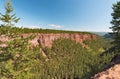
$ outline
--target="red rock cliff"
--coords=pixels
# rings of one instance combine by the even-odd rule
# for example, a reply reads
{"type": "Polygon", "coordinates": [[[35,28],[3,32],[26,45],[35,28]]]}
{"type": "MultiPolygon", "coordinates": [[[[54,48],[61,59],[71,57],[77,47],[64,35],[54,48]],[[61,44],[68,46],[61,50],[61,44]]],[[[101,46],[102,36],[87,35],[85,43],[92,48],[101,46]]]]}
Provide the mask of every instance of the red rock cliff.
{"type": "MultiPolygon", "coordinates": [[[[35,38],[34,39],[29,41],[31,43],[32,43],[33,46],[37,46],[37,45],[41,44],[42,47],[51,47],[54,40],[60,39],[61,38],[70,39],[74,41],[78,42],[82,44],[83,41],[86,40],[96,40],[97,38],[98,37],[94,34],[80,34],[76,33],[72,34],[66,33],[60,34],[62,33],[58,34],[54,34],[52,33],[48,34],[44,34],[38,33],[39,34],[32,34],[34,35],[35,35],[35,38]]],[[[5,42],[5,41],[9,41],[10,39],[4,36],[0,36],[0,41],[5,42]]],[[[28,36],[31,35],[33,35],[31,34],[22,34],[22,36],[23,38],[28,36]]]]}
{"type": "MultiPolygon", "coordinates": [[[[74,34],[67,34],[69,33],[61,34],[54,34],[50,33],[52,34],[36,34],[36,36],[33,40],[29,41],[35,46],[39,44],[40,44],[44,47],[51,47],[54,40],[60,39],[61,38],[70,39],[77,42],[81,43],[85,40],[96,40],[97,36],[93,34],[76,34],[78,33],[74,34]]],[[[26,34],[22,35],[24,36],[28,35],[26,34]]]]}

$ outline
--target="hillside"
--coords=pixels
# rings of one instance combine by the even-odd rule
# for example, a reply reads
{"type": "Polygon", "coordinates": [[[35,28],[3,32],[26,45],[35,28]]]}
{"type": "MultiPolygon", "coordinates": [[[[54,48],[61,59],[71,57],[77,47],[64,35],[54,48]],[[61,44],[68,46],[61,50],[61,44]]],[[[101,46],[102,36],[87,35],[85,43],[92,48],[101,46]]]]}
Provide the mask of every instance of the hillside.
{"type": "Polygon", "coordinates": [[[52,32],[51,30],[44,31],[44,33],[37,32],[36,30],[41,30],[37,29],[30,29],[30,31],[26,32],[26,29],[2,27],[0,30],[2,38],[8,38],[8,41],[1,41],[1,44],[5,43],[8,46],[4,47],[1,47],[0,58],[0,63],[2,63],[0,66],[0,71],[2,71],[0,75],[0,78],[13,79],[40,79],[88,79],[96,73],[103,70],[105,68],[105,64],[109,63],[114,55],[113,53],[109,54],[105,54],[105,55],[101,57],[100,54],[102,54],[107,48],[111,47],[109,41],[93,34],[84,32],[74,32],[68,31],[64,33],[64,31],[60,33],[59,31],[52,32]],[[35,44],[35,42],[38,42],[38,45],[34,46],[30,44],[30,40],[35,40],[36,38],[36,41],[31,43],[35,44]],[[38,36],[39,38],[42,42],[38,41],[38,36]],[[47,44],[43,44],[41,43],[46,43],[47,41],[47,44]],[[36,32],[34,34],[33,31],[35,31],[36,32]],[[49,42],[52,40],[52,43],[49,42]],[[49,31],[50,33],[47,32],[49,31]],[[50,48],[49,46],[50,43],[50,48]]]}

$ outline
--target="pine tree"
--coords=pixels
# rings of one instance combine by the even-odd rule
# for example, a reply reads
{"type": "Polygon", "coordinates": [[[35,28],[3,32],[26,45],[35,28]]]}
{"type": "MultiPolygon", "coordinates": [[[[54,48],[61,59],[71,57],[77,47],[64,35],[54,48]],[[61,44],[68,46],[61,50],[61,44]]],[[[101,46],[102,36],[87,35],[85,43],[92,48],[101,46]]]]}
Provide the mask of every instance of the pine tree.
{"type": "Polygon", "coordinates": [[[5,6],[5,10],[6,10],[5,14],[0,13],[0,20],[5,24],[0,25],[3,26],[9,26],[9,27],[13,25],[13,24],[18,22],[20,18],[18,18],[17,19],[16,14],[10,14],[13,12],[13,8],[12,5],[11,0],[7,0],[5,6]]]}
{"type": "Polygon", "coordinates": [[[113,19],[112,20],[111,22],[112,26],[111,28],[113,32],[112,34],[114,38],[114,43],[113,41],[114,44],[117,48],[118,52],[120,52],[120,1],[115,4],[113,4],[112,10],[113,8],[113,13],[111,14],[113,19]]]}

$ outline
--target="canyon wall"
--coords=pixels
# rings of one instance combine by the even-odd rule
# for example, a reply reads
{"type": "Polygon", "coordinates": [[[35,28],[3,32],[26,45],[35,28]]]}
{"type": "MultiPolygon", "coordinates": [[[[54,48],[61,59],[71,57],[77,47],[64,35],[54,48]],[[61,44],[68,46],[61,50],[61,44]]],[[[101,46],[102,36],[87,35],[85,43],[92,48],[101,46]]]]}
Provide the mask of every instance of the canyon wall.
{"type": "MultiPolygon", "coordinates": [[[[52,34],[36,34],[36,36],[33,40],[29,41],[35,46],[40,44],[42,47],[51,47],[54,40],[60,39],[61,38],[70,39],[74,41],[78,42],[82,44],[83,41],[88,40],[96,40],[97,38],[97,36],[93,34],[77,34],[79,33],[73,34],[67,34],[69,33],[61,34],[54,34],[50,33],[52,34]]],[[[27,34],[22,35],[25,36],[27,36],[27,34]]]]}
{"type": "MultiPolygon", "coordinates": [[[[31,35],[36,35],[34,36],[36,37],[28,42],[32,43],[33,46],[41,45],[43,47],[51,47],[54,40],[60,39],[61,38],[70,39],[74,41],[78,42],[82,44],[84,42],[82,41],[89,40],[96,40],[97,38],[98,37],[94,34],[89,34],[75,33],[71,34],[67,33],[61,33],[55,34],[51,33],[47,34],[38,33],[34,34],[25,34],[19,35],[23,38],[27,37],[31,35]]],[[[9,41],[10,39],[4,36],[0,36],[0,41],[3,42],[9,41]]]]}

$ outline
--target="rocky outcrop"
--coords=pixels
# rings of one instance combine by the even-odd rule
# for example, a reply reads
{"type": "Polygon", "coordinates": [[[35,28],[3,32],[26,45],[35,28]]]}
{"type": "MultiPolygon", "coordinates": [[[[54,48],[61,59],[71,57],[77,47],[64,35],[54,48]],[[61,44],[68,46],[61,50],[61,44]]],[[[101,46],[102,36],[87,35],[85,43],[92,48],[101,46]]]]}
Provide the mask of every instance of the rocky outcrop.
{"type": "MultiPolygon", "coordinates": [[[[39,33],[35,34],[22,34],[21,37],[23,38],[27,37],[31,35],[36,35],[34,36],[36,37],[28,42],[32,43],[33,46],[41,45],[43,47],[51,47],[54,40],[60,39],[61,38],[70,39],[74,41],[78,42],[82,44],[84,42],[82,41],[89,40],[96,40],[97,38],[98,37],[94,34],[85,34],[75,33],[71,34],[67,33],[53,34],[54,33],[46,34],[39,33]]],[[[5,42],[5,41],[9,41],[11,39],[8,39],[8,38],[4,36],[0,36],[0,41],[5,42]]]]}
{"type": "Polygon", "coordinates": [[[110,68],[105,71],[101,72],[97,74],[92,78],[90,79],[120,79],[120,64],[116,64],[118,65],[114,65],[114,66],[110,68]]]}
{"type": "MultiPolygon", "coordinates": [[[[96,40],[97,38],[97,36],[92,34],[76,34],[78,33],[74,34],[69,34],[65,33],[67,34],[36,34],[36,36],[33,40],[29,41],[33,44],[35,45],[33,46],[39,45],[39,44],[44,47],[51,47],[54,40],[60,39],[61,38],[70,39],[77,42],[82,43],[84,42],[82,41],[89,40],[96,40]]],[[[26,34],[25,36],[27,36],[26,34]]],[[[23,34],[23,36],[24,36],[24,35],[23,34]]]]}

